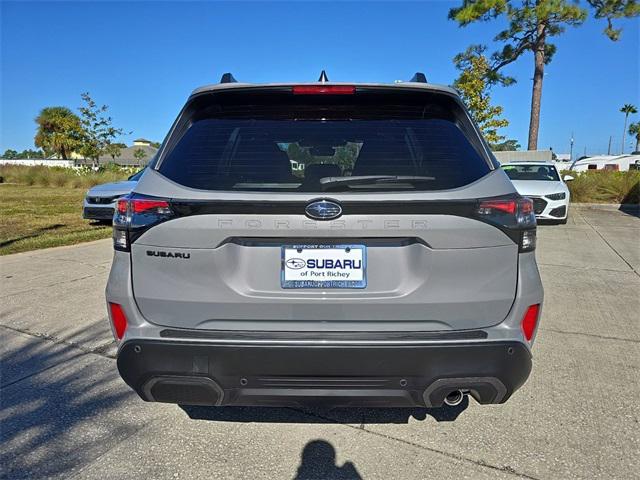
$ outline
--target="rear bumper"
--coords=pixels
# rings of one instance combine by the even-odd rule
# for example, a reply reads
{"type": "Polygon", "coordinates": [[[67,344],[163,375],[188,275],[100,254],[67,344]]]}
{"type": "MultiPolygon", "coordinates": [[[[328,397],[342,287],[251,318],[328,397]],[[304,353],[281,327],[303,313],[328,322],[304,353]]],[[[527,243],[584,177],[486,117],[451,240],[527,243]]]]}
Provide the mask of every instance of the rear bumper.
{"type": "Polygon", "coordinates": [[[503,403],[527,380],[532,366],[530,350],[522,343],[517,341],[493,342],[442,342],[426,345],[368,345],[320,344],[316,345],[276,344],[223,344],[212,341],[202,342],[132,339],[122,344],[118,356],[118,369],[123,378],[144,400],[197,405],[292,406],[306,405],[391,407],[440,406],[448,393],[458,389],[467,390],[480,404],[503,403]]]}

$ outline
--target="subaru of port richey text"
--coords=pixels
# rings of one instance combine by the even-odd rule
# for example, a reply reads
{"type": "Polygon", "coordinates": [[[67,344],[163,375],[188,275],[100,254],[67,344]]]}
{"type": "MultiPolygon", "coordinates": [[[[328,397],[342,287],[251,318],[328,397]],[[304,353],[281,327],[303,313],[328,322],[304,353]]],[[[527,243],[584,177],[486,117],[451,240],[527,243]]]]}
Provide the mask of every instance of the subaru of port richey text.
{"type": "Polygon", "coordinates": [[[531,350],[541,312],[543,291],[535,258],[536,224],[532,201],[520,196],[493,156],[454,89],[427,83],[422,73],[402,84],[330,83],[324,74],[316,84],[247,84],[226,73],[220,83],[193,91],[155,157],[131,193],[118,201],[113,221],[114,258],[106,291],[109,316],[118,345],[117,365],[122,378],[143,400],[198,405],[294,405],[428,407],[457,404],[468,394],[481,404],[503,403],[527,380],[532,366],[531,350]]]}

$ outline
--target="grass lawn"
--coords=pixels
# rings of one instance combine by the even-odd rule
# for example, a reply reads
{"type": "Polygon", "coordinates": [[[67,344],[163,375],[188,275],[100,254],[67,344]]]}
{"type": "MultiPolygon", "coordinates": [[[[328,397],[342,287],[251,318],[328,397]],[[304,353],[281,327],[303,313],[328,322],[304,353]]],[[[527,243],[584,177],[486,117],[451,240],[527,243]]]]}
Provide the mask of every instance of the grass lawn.
{"type": "Polygon", "coordinates": [[[4,255],[31,250],[73,244],[105,238],[111,236],[111,227],[82,219],[82,204],[86,189],[76,188],[27,186],[22,185],[0,184],[0,255],[4,255]]]}

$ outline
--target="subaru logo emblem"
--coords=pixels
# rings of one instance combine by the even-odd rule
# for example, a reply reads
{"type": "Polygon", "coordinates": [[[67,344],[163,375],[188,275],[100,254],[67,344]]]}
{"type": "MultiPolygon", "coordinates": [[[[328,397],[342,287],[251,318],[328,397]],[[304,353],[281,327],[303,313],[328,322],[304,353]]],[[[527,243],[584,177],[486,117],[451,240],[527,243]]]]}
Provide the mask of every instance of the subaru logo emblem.
{"type": "Polygon", "coordinates": [[[306,215],[311,218],[317,220],[329,220],[337,218],[342,214],[342,209],[340,205],[332,201],[326,200],[317,200],[308,204],[305,209],[306,215]]]}
{"type": "Polygon", "coordinates": [[[286,261],[286,267],[292,269],[296,270],[304,268],[306,266],[306,262],[304,259],[296,258],[291,258],[286,261]]]}

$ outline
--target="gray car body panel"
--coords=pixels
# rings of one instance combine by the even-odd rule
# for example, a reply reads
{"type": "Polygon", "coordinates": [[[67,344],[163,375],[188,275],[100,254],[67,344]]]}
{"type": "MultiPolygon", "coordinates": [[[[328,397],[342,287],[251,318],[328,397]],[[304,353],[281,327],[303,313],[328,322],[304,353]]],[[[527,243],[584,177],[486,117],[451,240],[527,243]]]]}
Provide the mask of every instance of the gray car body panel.
{"type": "MultiPolygon", "coordinates": [[[[151,322],[172,327],[209,329],[310,330],[321,328],[332,330],[447,330],[480,328],[501,322],[508,313],[515,296],[518,248],[501,230],[477,220],[447,215],[348,215],[332,221],[316,221],[302,215],[203,215],[174,219],[148,230],[132,245],[132,263],[136,300],[141,311],[151,322]],[[296,244],[296,238],[340,238],[349,244],[349,238],[379,238],[392,237],[417,238],[425,244],[368,248],[368,287],[364,290],[283,290],[280,286],[280,246],[243,246],[224,242],[233,237],[286,237],[288,244],[296,244]],[[176,259],[147,255],[152,251],[189,254],[189,259],[176,259]]],[[[135,193],[174,199],[210,200],[277,201],[296,200],[306,203],[318,197],[319,193],[264,193],[201,191],[182,187],[150,169],[135,188],[135,193]]],[[[370,202],[468,199],[507,195],[515,191],[503,170],[495,170],[472,184],[454,190],[411,193],[332,194],[330,198],[340,201],[355,199],[370,202]]]]}
{"type": "MultiPolygon", "coordinates": [[[[447,340],[447,343],[491,342],[514,341],[521,342],[530,350],[535,340],[535,335],[530,342],[525,340],[521,328],[522,318],[530,305],[543,303],[544,295],[534,252],[518,254],[518,272],[516,292],[511,308],[506,317],[497,324],[482,329],[488,334],[485,339],[469,340],[447,340]]],[[[134,297],[131,268],[131,255],[125,252],[115,251],[106,290],[107,300],[121,305],[128,319],[128,327],[124,337],[120,343],[135,339],[161,340],[168,342],[180,340],[164,337],[160,334],[168,327],[155,324],[148,320],[141,312],[134,297]]],[[[364,340],[360,342],[350,339],[348,340],[330,340],[336,344],[356,344],[360,343],[370,345],[400,344],[404,345],[419,344],[437,344],[439,341],[419,340],[404,340],[400,341],[384,340],[364,340]]],[[[219,338],[213,341],[220,344],[278,344],[277,340],[247,340],[227,339],[222,332],[219,338]]],[[[293,342],[300,345],[328,344],[327,340],[304,339],[293,342]]],[[[212,341],[212,338],[203,339],[191,338],[190,341],[207,343],[212,341]]],[[[283,344],[290,344],[293,340],[283,340],[283,344]]],[[[365,325],[369,327],[373,326],[372,322],[365,325]]]]}

